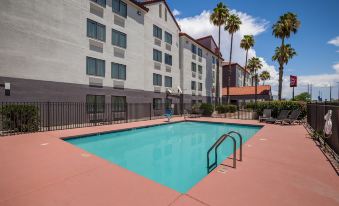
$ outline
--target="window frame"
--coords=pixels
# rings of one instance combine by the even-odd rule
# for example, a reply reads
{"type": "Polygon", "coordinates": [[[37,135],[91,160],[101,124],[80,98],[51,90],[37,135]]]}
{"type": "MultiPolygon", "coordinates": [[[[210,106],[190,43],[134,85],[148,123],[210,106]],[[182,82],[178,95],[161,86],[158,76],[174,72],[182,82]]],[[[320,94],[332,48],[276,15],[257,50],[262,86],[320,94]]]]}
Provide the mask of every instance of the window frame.
{"type": "Polygon", "coordinates": [[[202,72],[203,68],[201,65],[198,65],[198,72],[199,74],[203,74],[203,70],[202,72]]]}
{"type": "Polygon", "coordinates": [[[162,36],[163,31],[162,33],[162,28],[158,27],[157,25],[153,24],[153,37],[157,38],[161,40],[162,40],[163,34],[162,36]]]}
{"type": "Polygon", "coordinates": [[[105,112],[105,95],[95,95],[89,94],[87,95],[86,96],[86,110],[88,114],[92,114],[103,113],[105,112]],[[101,103],[101,108],[99,105],[100,103],[98,103],[98,97],[103,98],[103,103],[101,103]],[[88,101],[90,97],[94,97],[94,103],[89,103],[89,101],[88,101]]]}
{"type": "Polygon", "coordinates": [[[101,77],[105,77],[105,60],[95,58],[87,56],[86,57],[86,74],[88,75],[101,77]],[[95,60],[95,69],[94,67],[95,72],[93,73],[88,72],[90,71],[89,67],[90,63],[89,65],[89,60],[95,60]],[[96,62],[101,61],[103,64],[103,75],[100,75],[99,69],[98,67],[98,63],[96,62]]]}
{"type": "Polygon", "coordinates": [[[191,51],[193,54],[197,54],[197,46],[196,45],[192,43],[191,47],[191,51]]]}
{"type": "Polygon", "coordinates": [[[126,49],[127,47],[127,34],[124,33],[114,29],[112,29],[112,45],[115,46],[126,49]],[[115,44],[113,36],[113,34],[117,34],[118,36],[118,42],[119,43],[115,44]],[[124,40],[123,45],[120,45],[121,40],[121,36],[122,38],[124,35],[125,41],[124,40]]]}
{"type": "Polygon", "coordinates": [[[193,62],[191,62],[191,70],[192,72],[196,72],[197,68],[197,64],[193,62]]]}
{"type": "Polygon", "coordinates": [[[198,82],[198,91],[202,91],[203,89],[203,83],[198,82]]]}
{"type": "Polygon", "coordinates": [[[162,100],[161,98],[153,98],[153,110],[161,110],[162,100]]]}
{"type": "Polygon", "coordinates": [[[172,88],[173,84],[173,78],[169,76],[165,76],[165,87],[172,88]],[[170,81],[170,85],[168,84],[170,81]]]}
{"type": "Polygon", "coordinates": [[[90,1],[95,3],[105,8],[106,8],[106,4],[107,4],[106,0],[90,0],[90,1]],[[104,1],[104,3],[99,3],[102,1],[104,1]]]}
{"type": "Polygon", "coordinates": [[[173,41],[173,37],[172,34],[168,33],[170,32],[165,31],[165,42],[171,45],[172,45],[173,41]],[[169,40],[170,39],[168,42],[168,36],[169,38],[170,36],[169,40]]]}
{"type": "Polygon", "coordinates": [[[172,60],[173,61],[172,55],[165,53],[165,64],[168,65],[172,66],[172,62],[173,64],[172,60]]]}
{"type": "Polygon", "coordinates": [[[128,8],[127,3],[123,1],[119,0],[112,0],[112,8],[112,12],[119,15],[120,16],[125,17],[123,18],[127,18],[128,8]],[[118,2],[119,10],[116,10],[114,6],[113,5],[114,5],[114,1],[118,2]],[[122,12],[121,4],[122,6],[123,4],[126,8],[124,12],[122,12]]]}
{"type": "Polygon", "coordinates": [[[162,86],[162,75],[161,74],[153,73],[153,86],[162,86]]]}
{"type": "Polygon", "coordinates": [[[197,49],[198,53],[197,51],[199,57],[202,57],[203,53],[203,50],[200,48],[197,49]]]}
{"type": "Polygon", "coordinates": [[[126,100],[126,96],[116,96],[112,95],[111,98],[111,104],[112,112],[126,112],[126,106],[127,102],[126,100]],[[119,101],[117,101],[118,103],[114,103],[113,99],[115,98],[124,100],[120,104],[119,101]]]}
{"type": "Polygon", "coordinates": [[[156,49],[153,49],[153,60],[158,62],[162,63],[162,52],[156,49]]]}
{"type": "Polygon", "coordinates": [[[191,89],[192,91],[196,91],[197,90],[196,85],[196,81],[191,81],[191,89]]]}
{"type": "Polygon", "coordinates": [[[87,19],[87,37],[98,40],[104,42],[106,42],[106,26],[102,24],[88,18],[87,19]],[[100,39],[98,36],[98,28],[99,28],[102,27],[104,31],[103,35],[103,39],[100,39]],[[91,35],[89,24],[91,23],[95,25],[95,34],[93,35],[91,35]]]}
{"type": "Polygon", "coordinates": [[[127,67],[126,65],[113,62],[111,62],[111,77],[112,79],[125,80],[127,79],[127,67]],[[116,78],[114,75],[115,73],[113,71],[113,65],[116,65],[118,70],[117,73],[118,76],[116,78]],[[123,76],[120,75],[122,72],[123,76]]]}

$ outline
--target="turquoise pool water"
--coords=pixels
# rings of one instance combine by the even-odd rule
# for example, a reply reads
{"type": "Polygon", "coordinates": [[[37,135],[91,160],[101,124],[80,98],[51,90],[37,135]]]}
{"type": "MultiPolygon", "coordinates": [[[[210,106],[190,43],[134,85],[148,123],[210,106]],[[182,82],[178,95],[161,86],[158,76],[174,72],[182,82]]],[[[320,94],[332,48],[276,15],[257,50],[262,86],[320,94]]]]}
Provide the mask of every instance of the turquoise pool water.
{"type": "MultiPolygon", "coordinates": [[[[66,140],[66,141],[91,153],[127,169],[182,193],[186,192],[207,175],[207,161],[206,154],[211,145],[223,134],[232,130],[242,133],[244,143],[255,134],[261,127],[229,124],[206,123],[194,122],[181,122],[171,124],[130,130],[66,140]]],[[[219,164],[232,153],[232,144],[231,139],[227,139],[218,149],[218,156],[219,164]]],[[[211,160],[214,159],[213,153],[210,154],[211,160]]]]}

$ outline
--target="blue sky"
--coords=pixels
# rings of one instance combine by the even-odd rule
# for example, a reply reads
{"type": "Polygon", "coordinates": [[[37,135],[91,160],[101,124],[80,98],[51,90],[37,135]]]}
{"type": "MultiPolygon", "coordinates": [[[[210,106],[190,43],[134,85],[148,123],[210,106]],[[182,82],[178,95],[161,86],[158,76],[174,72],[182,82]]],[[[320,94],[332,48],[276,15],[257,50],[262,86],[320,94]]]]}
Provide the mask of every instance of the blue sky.
{"type": "MultiPolygon", "coordinates": [[[[318,89],[322,91],[324,98],[328,98],[328,89],[325,87],[330,84],[337,86],[335,83],[339,81],[339,46],[332,45],[327,42],[339,36],[339,0],[333,0],[314,1],[302,0],[262,0],[258,1],[248,0],[231,0],[229,1],[223,1],[228,7],[244,14],[250,18],[243,21],[255,25],[264,26],[265,29],[259,31],[254,28],[256,43],[254,49],[255,55],[263,58],[268,66],[274,66],[275,71],[278,67],[277,64],[271,60],[275,47],[280,44],[280,40],[273,38],[271,28],[273,24],[277,20],[279,16],[288,11],[296,13],[301,21],[301,27],[296,35],[293,35],[288,41],[297,52],[298,56],[291,60],[285,68],[285,77],[291,74],[300,76],[301,85],[296,92],[301,92],[307,89],[307,83],[311,82],[315,84],[314,93],[318,93],[318,89]],[[338,71],[336,72],[334,68],[334,64],[338,64],[338,71]]],[[[219,1],[211,0],[167,0],[172,10],[177,9],[180,13],[177,17],[185,32],[189,33],[192,29],[186,25],[196,17],[202,16],[201,14],[204,10],[211,11],[219,1]],[[184,19],[186,24],[180,21],[184,19]]],[[[199,34],[206,34],[208,31],[214,33],[210,30],[204,31],[197,29],[192,35],[197,38],[199,34]]],[[[337,87],[333,91],[335,99],[337,97],[337,87]]],[[[288,98],[289,87],[284,95],[288,98]]],[[[236,60],[241,61],[242,57],[241,54],[236,60]]],[[[225,42],[225,53],[227,50],[227,42],[225,42]]],[[[242,33],[247,33],[244,28],[242,33]]]]}

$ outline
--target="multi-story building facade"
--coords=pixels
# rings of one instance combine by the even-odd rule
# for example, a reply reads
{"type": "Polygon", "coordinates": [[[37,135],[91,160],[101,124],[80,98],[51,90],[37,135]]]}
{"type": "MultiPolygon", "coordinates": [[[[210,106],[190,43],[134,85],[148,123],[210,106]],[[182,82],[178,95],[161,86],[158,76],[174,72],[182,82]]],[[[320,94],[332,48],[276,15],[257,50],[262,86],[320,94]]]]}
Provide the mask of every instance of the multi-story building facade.
{"type": "Polygon", "coordinates": [[[216,72],[217,54],[215,49],[211,46],[207,46],[185,33],[180,33],[180,57],[181,79],[181,86],[183,89],[184,98],[186,103],[207,102],[212,102],[213,97],[215,96],[216,76],[216,72]]]}
{"type": "Polygon", "coordinates": [[[180,28],[165,0],[156,0],[139,2],[134,0],[88,0],[60,1],[44,0],[21,2],[10,0],[0,4],[0,84],[10,85],[10,96],[0,90],[1,101],[45,101],[95,102],[163,103],[167,100],[173,102],[190,102],[194,100],[208,101],[212,95],[214,66],[212,58],[215,50],[207,47],[192,38],[180,35],[180,28]],[[190,46],[186,45],[184,38],[197,46],[195,62],[197,66],[196,77],[196,94],[192,92],[193,84],[191,66],[193,61],[191,52],[188,59],[185,54],[192,51],[190,46]],[[182,99],[177,97],[183,93],[182,99]]]}
{"type": "Polygon", "coordinates": [[[222,78],[222,87],[227,87],[229,79],[228,78],[230,74],[230,86],[233,87],[240,87],[244,86],[244,76],[246,72],[246,82],[245,86],[251,86],[252,76],[248,71],[245,71],[245,69],[237,63],[231,63],[231,71],[230,68],[229,62],[223,62],[222,65],[222,69],[223,73],[222,78]]]}

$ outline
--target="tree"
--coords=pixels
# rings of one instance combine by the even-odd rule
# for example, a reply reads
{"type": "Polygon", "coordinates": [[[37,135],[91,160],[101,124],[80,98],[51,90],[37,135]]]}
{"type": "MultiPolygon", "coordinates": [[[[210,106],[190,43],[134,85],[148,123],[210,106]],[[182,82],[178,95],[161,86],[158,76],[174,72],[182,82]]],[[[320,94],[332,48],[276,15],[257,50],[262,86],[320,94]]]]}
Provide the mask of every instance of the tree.
{"type": "Polygon", "coordinates": [[[242,23],[239,17],[235,14],[231,14],[227,19],[226,24],[224,30],[229,32],[228,33],[231,35],[231,44],[230,49],[229,66],[228,76],[227,93],[227,102],[229,105],[230,101],[229,91],[230,87],[231,75],[232,55],[233,39],[234,32],[235,34],[240,28],[241,23],[242,23]]]}
{"type": "Polygon", "coordinates": [[[257,92],[258,78],[257,71],[263,67],[261,60],[257,57],[252,57],[249,61],[248,66],[251,72],[253,77],[252,78],[252,87],[253,85],[253,78],[255,82],[255,103],[257,100],[257,92]]]}
{"type": "MultiPolygon", "coordinates": [[[[297,19],[297,15],[293,13],[289,12],[281,16],[280,16],[278,21],[274,24],[272,28],[273,30],[273,34],[276,38],[280,38],[282,40],[280,48],[283,48],[285,45],[285,39],[290,37],[291,35],[296,33],[301,24],[299,20],[297,19]]],[[[278,61],[279,65],[279,85],[278,96],[279,100],[281,100],[282,88],[283,75],[283,71],[284,67],[283,68],[284,62],[282,61],[278,61]]]]}
{"type": "Polygon", "coordinates": [[[307,92],[302,92],[304,93],[300,93],[300,94],[295,96],[294,99],[296,101],[305,101],[303,102],[311,101],[311,95],[307,92]]]}
{"type": "Polygon", "coordinates": [[[243,82],[243,86],[246,86],[246,77],[247,69],[248,53],[249,49],[253,47],[255,43],[253,36],[254,35],[244,35],[244,36],[240,43],[240,47],[244,49],[245,51],[246,49],[246,54],[245,69],[243,82]]]}
{"type": "Polygon", "coordinates": [[[221,2],[219,3],[218,3],[216,8],[214,8],[213,12],[210,17],[210,22],[214,25],[218,27],[218,49],[217,53],[218,55],[217,60],[216,79],[216,93],[215,106],[220,99],[220,86],[219,75],[220,55],[220,42],[221,30],[221,26],[225,24],[227,19],[229,15],[229,11],[226,5],[225,5],[221,2]]]}
{"type": "Polygon", "coordinates": [[[271,77],[269,72],[267,71],[263,71],[259,76],[260,80],[263,81],[263,85],[265,85],[265,81],[270,79],[271,77]]]}
{"type": "Polygon", "coordinates": [[[276,47],[274,56],[272,58],[273,61],[278,61],[279,63],[279,91],[278,96],[279,100],[281,100],[282,84],[283,71],[283,67],[285,64],[286,66],[290,59],[291,59],[297,54],[290,44],[286,44],[288,45],[283,45],[279,47],[276,47]]]}

